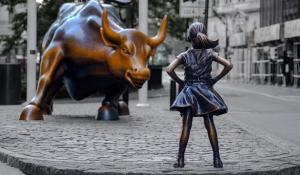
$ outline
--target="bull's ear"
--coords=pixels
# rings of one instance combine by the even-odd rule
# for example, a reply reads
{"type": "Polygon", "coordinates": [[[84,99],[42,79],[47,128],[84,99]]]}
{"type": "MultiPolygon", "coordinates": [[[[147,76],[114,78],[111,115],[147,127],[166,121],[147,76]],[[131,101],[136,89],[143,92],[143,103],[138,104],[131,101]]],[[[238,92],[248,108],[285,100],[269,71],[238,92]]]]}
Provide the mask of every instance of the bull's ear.
{"type": "Polygon", "coordinates": [[[104,34],[103,33],[103,29],[101,26],[100,31],[100,35],[103,41],[103,43],[104,45],[109,47],[116,48],[119,46],[113,43],[107,39],[106,39],[104,34]]]}

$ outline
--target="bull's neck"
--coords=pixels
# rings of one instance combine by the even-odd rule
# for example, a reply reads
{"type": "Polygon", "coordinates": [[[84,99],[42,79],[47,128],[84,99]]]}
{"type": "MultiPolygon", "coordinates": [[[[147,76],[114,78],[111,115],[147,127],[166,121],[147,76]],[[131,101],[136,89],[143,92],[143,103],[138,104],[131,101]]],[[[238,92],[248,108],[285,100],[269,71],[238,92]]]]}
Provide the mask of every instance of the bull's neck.
{"type": "Polygon", "coordinates": [[[114,52],[115,49],[111,47],[107,46],[103,46],[104,50],[103,48],[103,56],[106,60],[107,59],[111,56],[112,52],[114,52]]]}
{"type": "Polygon", "coordinates": [[[122,27],[112,20],[109,20],[110,27],[114,30],[114,31],[119,32],[122,30],[124,30],[122,27]]]}

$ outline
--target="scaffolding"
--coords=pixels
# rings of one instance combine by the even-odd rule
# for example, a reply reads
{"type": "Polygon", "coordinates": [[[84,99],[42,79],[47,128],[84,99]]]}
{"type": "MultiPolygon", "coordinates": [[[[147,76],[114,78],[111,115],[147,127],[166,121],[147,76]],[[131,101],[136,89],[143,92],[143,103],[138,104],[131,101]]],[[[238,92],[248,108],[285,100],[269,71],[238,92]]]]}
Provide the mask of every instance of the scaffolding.
{"type": "Polygon", "coordinates": [[[299,87],[300,85],[300,59],[294,59],[294,72],[293,76],[294,82],[294,86],[299,87]]]}
{"type": "Polygon", "coordinates": [[[269,82],[271,76],[270,69],[270,64],[269,60],[254,60],[256,61],[252,61],[251,79],[258,83],[263,84],[265,84],[269,82]]]}

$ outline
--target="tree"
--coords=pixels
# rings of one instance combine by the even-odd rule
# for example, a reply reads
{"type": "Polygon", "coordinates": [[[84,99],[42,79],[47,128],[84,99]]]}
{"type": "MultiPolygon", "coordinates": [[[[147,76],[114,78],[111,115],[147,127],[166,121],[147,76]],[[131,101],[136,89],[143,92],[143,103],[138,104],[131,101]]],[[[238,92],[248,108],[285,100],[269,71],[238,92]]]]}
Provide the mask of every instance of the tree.
{"type": "MultiPolygon", "coordinates": [[[[55,20],[56,20],[59,9],[62,4],[68,2],[73,2],[73,0],[44,0],[43,3],[38,5],[37,14],[37,24],[38,28],[37,33],[37,47],[40,52],[41,50],[41,46],[43,38],[48,29],[55,20]]],[[[13,18],[12,19],[12,27],[13,35],[5,37],[3,40],[4,44],[4,48],[2,51],[2,55],[7,55],[10,51],[11,50],[19,46],[20,45],[26,45],[26,41],[25,39],[21,37],[22,33],[27,30],[27,14],[26,12],[22,12],[20,13],[14,14],[13,18]]],[[[26,3],[26,0],[5,0],[0,3],[0,5],[7,5],[8,7],[8,11],[12,14],[13,14],[15,6],[20,3],[26,3]]]]}
{"type": "MultiPolygon", "coordinates": [[[[14,34],[11,36],[7,36],[2,39],[2,40],[4,43],[4,47],[1,54],[0,55],[5,55],[9,53],[16,45],[20,45],[24,43],[25,42],[22,38],[21,36],[24,30],[26,30],[27,26],[26,25],[27,18],[26,17],[26,12],[20,12],[22,13],[15,14],[12,19],[12,29],[14,34]]],[[[17,4],[24,3],[27,1],[25,0],[4,0],[0,3],[0,7],[1,6],[7,5],[7,9],[11,15],[14,11],[14,8],[17,4]]]]}
{"type": "Polygon", "coordinates": [[[47,32],[51,25],[57,18],[58,13],[60,6],[64,3],[70,2],[74,2],[74,0],[45,0],[38,6],[37,17],[37,24],[38,28],[37,33],[37,43],[39,51],[43,50],[42,49],[42,44],[43,38],[46,32],[47,32]]]}
{"type": "Polygon", "coordinates": [[[169,35],[178,39],[183,39],[183,34],[186,30],[185,22],[186,22],[185,19],[179,17],[179,0],[172,0],[156,1],[150,0],[149,3],[149,19],[151,19],[151,21],[149,21],[149,28],[152,32],[154,28],[158,28],[160,24],[160,21],[164,15],[168,15],[168,33],[169,35]]]}
{"type": "MultiPolygon", "coordinates": [[[[154,35],[156,33],[158,28],[159,28],[160,22],[164,15],[167,15],[168,19],[168,34],[166,40],[158,50],[160,51],[163,56],[163,58],[167,58],[168,55],[173,54],[174,50],[175,52],[177,51],[173,49],[176,47],[174,41],[184,41],[185,37],[184,33],[186,32],[186,19],[180,17],[179,14],[179,0],[165,0],[163,1],[149,0],[149,31],[150,35],[154,35]]],[[[184,47],[181,48],[184,49],[184,47]]],[[[165,62],[167,61],[166,59],[165,62]]]]}
{"type": "MultiPolygon", "coordinates": [[[[149,31],[150,35],[155,34],[160,25],[161,20],[164,15],[168,15],[168,35],[177,39],[182,40],[186,29],[185,23],[185,19],[180,18],[178,13],[179,9],[179,0],[167,0],[163,1],[155,0],[149,0],[149,31]]],[[[37,45],[39,51],[41,51],[41,46],[43,38],[48,29],[55,20],[56,20],[59,8],[63,3],[70,2],[75,2],[72,0],[44,0],[43,3],[38,5],[37,14],[37,45]]],[[[22,44],[26,45],[26,40],[21,37],[22,33],[27,30],[27,16],[26,12],[20,12],[22,13],[15,14],[12,20],[12,30],[14,34],[5,38],[4,40],[4,48],[2,52],[3,55],[8,54],[10,50],[19,45],[22,44]]],[[[8,10],[12,13],[15,6],[19,3],[26,3],[26,0],[2,0],[0,4],[4,5],[8,5],[8,10]]],[[[133,5],[134,16],[137,17],[138,15],[138,0],[132,0],[133,5]]],[[[163,45],[168,54],[172,50],[171,43],[167,43],[163,45]]],[[[134,18],[133,24],[137,24],[137,18],[134,18]]]]}

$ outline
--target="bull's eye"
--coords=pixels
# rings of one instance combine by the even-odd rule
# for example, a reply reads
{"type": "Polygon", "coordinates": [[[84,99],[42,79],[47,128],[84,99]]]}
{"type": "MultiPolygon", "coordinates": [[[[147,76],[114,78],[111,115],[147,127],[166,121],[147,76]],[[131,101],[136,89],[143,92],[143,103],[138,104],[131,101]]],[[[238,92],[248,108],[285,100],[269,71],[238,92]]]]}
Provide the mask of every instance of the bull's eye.
{"type": "Polygon", "coordinates": [[[130,53],[128,49],[126,48],[122,48],[122,52],[125,54],[130,55],[130,53]]]}

